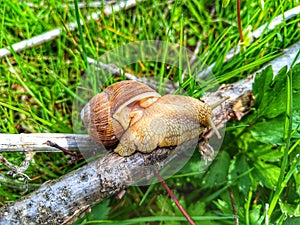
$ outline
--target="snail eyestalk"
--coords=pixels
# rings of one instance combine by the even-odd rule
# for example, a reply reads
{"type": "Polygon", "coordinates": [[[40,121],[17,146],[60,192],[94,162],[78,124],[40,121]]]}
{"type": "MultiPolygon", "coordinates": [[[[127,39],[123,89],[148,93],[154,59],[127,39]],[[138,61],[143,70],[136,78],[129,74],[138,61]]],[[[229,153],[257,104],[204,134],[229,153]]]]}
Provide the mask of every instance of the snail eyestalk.
{"type": "MultiPolygon", "coordinates": [[[[218,139],[221,139],[221,136],[211,117],[208,117],[207,120],[209,124],[214,131],[218,139]]],[[[219,106],[227,100],[231,98],[228,96],[223,99],[217,102],[212,105],[210,105],[210,107],[212,110],[219,106]]]]}
{"type": "Polygon", "coordinates": [[[215,133],[219,140],[220,138],[221,140],[221,136],[217,128],[212,120],[211,116],[210,118],[209,116],[207,119],[209,123],[209,124],[214,131],[215,133]]]}
{"type": "Polygon", "coordinates": [[[212,105],[210,105],[210,108],[213,110],[214,109],[223,103],[227,100],[230,99],[230,96],[228,96],[223,99],[217,102],[212,105]]]}
{"type": "Polygon", "coordinates": [[[221,139],[221,135],[212,120],[213,116],[212,109],[218,106],[229,98],[226,98],[210,106],[195,98],[179,95],[167,95],[161,96],[148,86],[135,81],[121,81],[108,87],[101,93],[92,98],[81,114],[84,122],[87,126],[90,137],[97,143],[101,143],[106,147],[116,147],[114,151],[121,156],[130,156],[136,151],[144,153],[150,153],[158,147],[162,147],[177,146],[184,142],[197,137],[205,132],[207,128],[212,128],[219,139],[221,139]]]}

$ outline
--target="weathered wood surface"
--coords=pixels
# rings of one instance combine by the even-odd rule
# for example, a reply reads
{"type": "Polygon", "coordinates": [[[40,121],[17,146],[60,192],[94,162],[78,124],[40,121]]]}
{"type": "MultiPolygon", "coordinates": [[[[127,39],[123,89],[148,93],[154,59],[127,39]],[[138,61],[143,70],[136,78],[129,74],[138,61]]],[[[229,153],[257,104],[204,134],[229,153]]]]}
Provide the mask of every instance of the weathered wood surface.
{"type": "MultiPolygon", "coordinates": [[[[56,180],[51,181],[44,184],[37,190],[17,201],[4,206],[0,210],[0,225],[12,224],[68,224],[91,206],[100,202],[103,200],[112,196],[124,189],[140,178],[150,177],[154,175],[155,170],[142,171],[142,167],[146,170],[148,165],[158,170],[164,166],[169,160],[164,160],[171,152],[167,149],[161,149],[150,154],[145,154],[137,153],[129,157],[123,158],[113,153],[107,154],[104,158],[96,160],[56,180]]],[[[254,75],[240,81],[232,85],[223,86],[216,92],[205,96],[205,102],[212,104],[225,97],[230,95],[230,101],[222,108],[218,108],[215,112],[215,121],[218,127],[222,127],[226,121],[232,117],[239,119],[245,114],[253,102],[253,97],[251,92],[254,75]]],[[[75,137],[78,142],[78,135],[62,134],[25,134],[12,136],[0,134],[0,151],[58,151],[42,143],[49,139],[64,147],[73,150],[77,150],[77,142],[73,142],[75,137]]],[[[61,34],[63,29],[59,28],[47,33],[43,34],[37,37],[17,43],[12,46],[16,53],[32,46],[36,46],[40,44],[53,39],[61,34]]],[[[272,62],[274,71],[277,71],[285,65],[290,65],[299,49],[300,44],[297,43],[286,50],[285,56],[279,58],[272,62]]],[[[8,48],[0,49],[0,58],[12,54],[8,48]]],[[[253,31],[253,37],[257,39],[265,28],[265,26],[257,30],[258,35],[253,31]]],[[[81,137],[83,146],[90,141],[87,135],[81,137]]],[[[299,10],[299,6],[289,13],[289,15],[297,15],[299,10]]],[[[268,24],[270,30],[279,23],[276,21],[268,24]]],[[[71,23],[69,27],[70,31],[76,27],[76,23],[71,23]]],[[[137,3],[134,1],[124,7],[128,8],[137,3]]],[[[110,8],[103,12],[107,15],[111,13],[110,8]]],[[[98,18],[98,15],[93,15],[91,19],[98,18]]],[[[286,19],[290,17],[286,15],[282,17],[286,19]]],[[[120,9],[115,7],[114,12],[120,9]]],[[[181,150],[186,150],[184,145],[181,150]]]]}
{"type": "Polygon", "coordinates": [[[61,152],[59,149],[51,147],[45,144],[49,140],[50,140],[58,145],[71,151],[78,151],[80,145],[80,150],[82,151],[86,150],[81,148],[84,146],[91,146],[91,141],[88,135],[69,134],[51,133],[24,133],[20,134],[0,134],[0,152],[21,152],[25,151],[44,152],[61,152]]]}
{"type": "MultiPolygon", "coordinates": [[[[91,206],[96,204],[116,194],[138,180],[147,177],[152,178],[155,174],[156,170],[163,168],[166,163],[170,161],[172,157],[165,158],[173,151],[166,149],[160,149],[150,154],[145,154],[137,153],[129,157],[120,157],[119,155],[112,153],[107,154],[104,158],[98,159],[56,180],[45,183],[37,190],[17,201],[13,203],[6,205],[0,209],[0,224],[66,224],[70,222],[91,206]]],[[[215,111],[215,117],[217,121],[217,126],[221,128],[226,121],[236,114],[233,107],[237,99],[242,96],[251,89],[251,85],[243,90],[233,85],[223,87],[211,98],[206,103],[211,104],[229,95],[231,98],[227,103],[215,111]]],[[[181,146],[174,155],[183,153],[189,146],[189,142],[181,146]]],[[[249,106],[249,102],[245,102],[245,106],[249,106]]],[[[39,141],[39,143],[43,143],[45,139],[39,141]]],[[[48,134],[44,134],[47,140],[48,134]]],[[[74,138],[71,134],[70,139],[74,138]]],[[[249,97],[249,101],[253,98],[249,97]]]]}
{"type": "MultiPolygon", "coordinates": [[[[157,153],[148,155],[139,153],[129,157],[119,157],[117,154],[111,153],[104,158],[89,163],[85,166],[70,173],[56,180],[44,183],[40,188],[16,202],[7,205],[1,208],[0,213],[0,225],[27,224],[67,224],[71,222],[91,206],[111,196],[116,194],[127,187],[138,178],[142,178],[146,175],[141,169],[147,165],[151,165],[156,162],[154,155],[157,157],[157,153]]],[[[154,171],[147,171],[149,176],[153,176],[154,171]]],[[[169,152],[166,149],[165,154],[169,152]]]]}
{"type": "MultiPolygon", "coordinates": [[[[17,201],[10,204],[6,205],[0,209],[0,225],[12,224],[68,224],[91,206],[96,204],[107,198],[111,197],[141,178],[152,177],[156,171],[163,167],[170,161],[172,157],[164,158],[173,152],[166,149],[161,149],[149,154],[145,154],[137,153],[129,157],[124,158],[112,153],[107,154],[104,158],[96,160],[56,180],[51,181],[44,184],[37,190],[17,201]],[[149,165],[152,170],[147,170],[149,165]]],[[[230,96],[230,100],[222,107],[216,107],[214,120],[218,127],[222,127],[226,121],[233,117],[239,119],[246,113],[253,102],[253,97],[251,92],[254,75],[252,75],[247,78],[230,85],[222,86],[218,91],[209,94],[204,98],[207,103],[211,105],[221,99],[230,96]]],[[[276,59],[272,65],[274,72],[286,65],[290,65],[291,60],[296,54],[300,47],[299,42],[289,48],[283,56],[276,59]]],[[[180,148],[174,155],[184,152],[189,147],[188,143],[180,148]]],[[[48,139],[46,134],[42,134],[48,139]]],[[[32,150],[35,145],[31,145],[32,150]]]]}

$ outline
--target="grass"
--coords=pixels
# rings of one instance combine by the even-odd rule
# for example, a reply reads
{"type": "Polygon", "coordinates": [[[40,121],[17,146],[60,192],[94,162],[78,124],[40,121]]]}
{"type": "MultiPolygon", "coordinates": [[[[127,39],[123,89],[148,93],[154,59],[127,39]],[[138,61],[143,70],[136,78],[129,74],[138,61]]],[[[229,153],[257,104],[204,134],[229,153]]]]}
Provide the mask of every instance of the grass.
{"type": "MultiPolygon", "coordinates": [[[[263,66],[263,64],[280,55],[283,49],[300,40],[299,23],[299,16],[278,26],[272,31],[265,34],[251,44],[245,43],[245,51],[240,53],[227,63],[222,62],[226,53],[239,45],[239,35],[236,17],[235,1],[231,1],[224,9],[220,2],[204,1],[175,1],[171,3],[155,1],[142,2],[130,10],[112,13],[109,17],[103,16],[97,21],[86,21],[87,16],[100,9],[91,8],[81,9],[80,14],[83,21],[82,32],[67,30],[54,40],[1,59],[0,72],[0,133],[40,133],[47,132],[72,133],[72,109],[77,86],[86,70],[85,55],[96,59],[105,53],[125,43],[144,40],[160,40],[181,45],[193,51],[200,40],[199,56],[207,66],[216,63],[212,71],[220,83],[230,83],[245,77],[263,66]]],[[[205,219],[205,224],[233,224],[231,202],[226,188],[231,187],[238,213],[240,224],[264,224],[267,212],[270,224],[288,224],[290,216],[300,217],[299,205],[299,128],[296,124],[299,119],[299,68],[287,74],[283,71],[277,81],[272,83],[269,69],[261,75],[270,79],[258,80],[259,84],[266,84],[255,89],[257,102],[251,113],[241,121],[233,121],[228,125],[226,136],[218,157],[206,173],[199,172],[199,154],[196,152],[188,163],[167,182],[189,214],[199,221],[205,219]],[[266,203],[270,203],[270,209],[266,212],[266,203]],[[274,89],[267,89],[271,84],[274,89]]],[[[43,3],[32,1],[33,7],[26,2],[4,1],[0,3],[1,16],[0,25],[0,47],[2,48],[58,27],[65,27],[68,23],[76,21],[76,12],[72,3],[63,4],[50,0],[43,3]]],[[[168,224],[182,224],[179,211],[165,193],[160,183],[149,186],[128,188],[127,195],[121,200],[111,199],[102,204],[100,219],[95,208],[89,218],[90,224],[110,223],[126,224],[131,223],[146,224],[150,219],[158,224],[168,220],[168,224]]],[[[34,180],[28,183],[30,191],[46,181],[57,178],[79,166],[84,162],[69,166],[67,157],[59,153],[36,154],[26,174],[34,180]]],[[[241,14],[243,30],[250,29],[254,30],[291,8],[299,5],[299,1],[265,0],[263,9],[260,1],[242,1],[241,14]]],[[[141,62],[128,65],[123,69],[138,76],[166,76],[175,81],[180,80],[181,70],[170,69],[162,63],[141,62]]],[[[0,204],[19,199],[23,195],[20,181],[15,179],[14,183],[0,183],[0,204]]],[[[18,166],[24,158],[23,154],[11,153],[2,153],[8,160],[18,166]]],[[[188,94],[193,95],[200,88],[190,80],[183,81],[182,86],[189,86],[188,94]]],[[[7,168],[0,164],[1,175],[5,175],[7,168]]],[[[114,82],[124,78],[114,78],[114,82]]]]}

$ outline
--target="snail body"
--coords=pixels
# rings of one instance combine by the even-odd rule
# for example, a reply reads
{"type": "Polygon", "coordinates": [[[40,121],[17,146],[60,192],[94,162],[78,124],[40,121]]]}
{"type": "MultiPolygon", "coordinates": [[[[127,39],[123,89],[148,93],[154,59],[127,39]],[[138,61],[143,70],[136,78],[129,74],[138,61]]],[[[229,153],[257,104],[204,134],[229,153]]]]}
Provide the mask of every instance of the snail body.
{"type": "MultiPolygon", "coordinates": [[[[89,103],[83,108],[81,114],[84,124],[87,126],[89,134],[93,141],[101,143],[108,147],[112,146],[116,146],[114,151],[122,156],[127,156],[132,155],[136,150],[145,153],[150,153],[158,147],[163,147],[176,146],[184,142],[200,135],[209,127],[216,129],[212,122],[213,113],[210,107],[206,104],[194,98],[180,95],[169,95],[161,96],[151,88],[145,85],[135,81],[121,81],[110,86],[102,92],[91,99],[89,103]]],[[[214,130],[218,136],[218,130],[214,130]]]]}

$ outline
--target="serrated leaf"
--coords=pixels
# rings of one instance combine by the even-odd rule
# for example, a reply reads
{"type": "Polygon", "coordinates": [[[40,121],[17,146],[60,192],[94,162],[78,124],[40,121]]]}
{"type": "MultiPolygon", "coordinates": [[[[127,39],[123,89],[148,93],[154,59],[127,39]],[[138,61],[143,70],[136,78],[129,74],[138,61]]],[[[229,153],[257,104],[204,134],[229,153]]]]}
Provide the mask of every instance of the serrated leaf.
{"type": "Polygon", "coordinates": [[[206,206],[204,202],[196,202],[195,204],[191,204],[188,208],[188,210],[187,210],[190,216],[200,216],[204,215],[204,214],[206,210],[206,206]]]}
{"type": "Polygon", "coordinates": [[[300,217],[300,205],[298,204],[290,204],[282,202],[279,202],[279,203],[282,213],[284,213],[290,216],[300,217]]]}
{"type": "Polygon", "coordinates": [[[281,145],[285,143],[282,139],[284,130],[284,117],[282,116],[267,121],[259,122],[254,125],[250,131],[252,135],[256,140],[261,142],[263,143],[275,145],[281,145]]]}
{"type": "Polygon", "coordinates": [[[285,111],[286,105],[285,100],[286,102],[286,77],[287,67],[282,68],[278,73],[276,77],[273,80],[273,72],[270,66],[269,66],[258,75],[256,75],[255,81],[253,85],[253,91],[255,96],[257,109],[256,113],[259,118],[263,116],[269,118],[273,118],[279,115],[285,111]]]}
{"type": "Polygon", "coordinates": [[[256,75],[255,78],[253,85],[253,92],[255,96],[255,105],[259,108],[260,105],[262,104],[265,94],[264,94],[268,87],[268,84],[270,84],[273,78],[273,72],[271,66],[268,66],[268,67],[261,72],[261,73],[256,75]]]}
{"type": "Polygon", "coordinates": [[[292,71],[293,75],[292,78],[293,76],[292,80],[293,78],[293,88],[296,92],[297,89],[299,92],[300,84],[300,75],[299,77],[300,71],[300,63],[297,64],[293,67],[291,71],[292,71]]]}
{"type": "Polygon", "coordinates": [[[256,171],[259,178],[260,183],[268,188],[273,190],[277,184],[278,179],[280,174],[280,168],[274,165],[263,162],[259,160],[257,160],[254,164],[255,167],[257,171],[256,171]]]}
{"type": "Polygon", "coordinates": [[[88,214],[88,220],[103,220],[108,218],[108,214],[110,210],[109,203],[110,202],[109,199],[108,200],[102,201],[102,202],[98,204],[93,207],[90,214],[88,214]]]}
{"type": "MultiPolygon", "coordinates": [[[[262,117],[273,118],[285,112],[286,106],[286,96],[287,92],[286,87],[287,71],[287,67],[283,67],[274,78],[273,72],[271,66],[269,66],[260,73],[256,75],[255,80],[253,86],[253,91],[256,100],[255,105],[257,109],[255,116],[258,117],[262,117]]],[[[292,73],[293,95],[293,110],[300,109],[300,75],[299,77],[300,69],[300,63],[293,67],[289,73],[292,73]]]]}
{"type": "MultiPolygon", "coordinates": [[[[284,123],[285,115],[283,114],[280,116],[275,117],[277,118],[270,119],[267,121],[259,122],[254,125],[250,131],[253,136],[257,141],[268,144],[276,145],[280,145],[284,144],[283,138],[284,130],[284,123]]],[[[293,115],[292,130],[294,130],[295,131],[292,137],[295,138],[300,138],[300,110],[295,110],[293,111],[293,115]]]]}
{"type": "Polygon", "coordinates": [[[276,146],[272,145],[272,146],[264,144],[260,144],[262,145],[257,145],[257,148],[252,152],[254,152],[254,156],[255,158],[259,157],[262,160],[266,162],[278,162],[283,156],[283,152],[280,151],[280,146],[276,146]]]}

